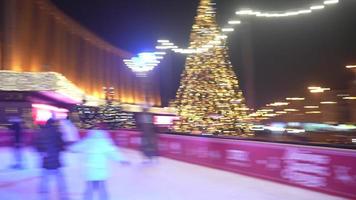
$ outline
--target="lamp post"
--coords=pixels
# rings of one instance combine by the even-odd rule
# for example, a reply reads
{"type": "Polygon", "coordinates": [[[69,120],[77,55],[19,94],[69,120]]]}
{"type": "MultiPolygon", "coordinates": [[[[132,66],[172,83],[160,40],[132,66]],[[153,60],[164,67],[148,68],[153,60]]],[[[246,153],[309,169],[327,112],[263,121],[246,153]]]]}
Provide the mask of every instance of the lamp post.
{"type": "Polygon", "coordinates": [[[144,95],[144,103],[146,106],[149,102],[148,101],[147,92],[149,83],[148,79],[148,75],[150,71],[151,71],[159,64],[161,59],[163,59],[162,55],[166,54],[164,53],[166,52],[142,52],[144,53],[139,53],[137,57],[133,57],[130,59],[125,59],[124,61],[125,65],[129,68],[135,73],[136,77],[140,78],[143,82],[141,83],[144,95]]]}

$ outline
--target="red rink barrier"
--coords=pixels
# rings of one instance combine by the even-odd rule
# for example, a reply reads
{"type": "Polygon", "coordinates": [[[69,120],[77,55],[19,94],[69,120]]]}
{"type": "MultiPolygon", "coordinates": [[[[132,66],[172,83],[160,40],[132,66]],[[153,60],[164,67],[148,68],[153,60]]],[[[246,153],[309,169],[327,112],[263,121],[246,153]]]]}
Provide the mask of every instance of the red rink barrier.
{"type": "MultiPolygon", "coordinates": [[[[165,157],[218,169],[229,171],[269,180],[331,194],[353,199],[356,199],[356,151],[352,150],[317,147],[249,141],[188,136],[161,134],[159,137],[159,147],[160,155],[165,157]]],[[[138,149],[140,144],[140,133],[129,131],[119,131],[112,134],[114,140],[120,146],[136,149],[138,149]]]]}
{"type": "MultiPolygon", "coordinates": [[[[356,199],[356,151],[353,150],[306,146],[248,141],[225,139],[162,134],[159,137],[159,147],[160,155],[165,157],[218,169],[234,172],[281,183],[300,187],[344,197],[351,199],[356,199]]],[[[139,149],[141,140],[139,131],[127,131],[121,130],[111,132],[112,137],[116,144],[120,146],[135,149],[139,149]]],[[[0,146],[10,145],[7,134],[0,134],[0,146]]],[[[85,135],[84,131],[81,135],[85,135]]]]}

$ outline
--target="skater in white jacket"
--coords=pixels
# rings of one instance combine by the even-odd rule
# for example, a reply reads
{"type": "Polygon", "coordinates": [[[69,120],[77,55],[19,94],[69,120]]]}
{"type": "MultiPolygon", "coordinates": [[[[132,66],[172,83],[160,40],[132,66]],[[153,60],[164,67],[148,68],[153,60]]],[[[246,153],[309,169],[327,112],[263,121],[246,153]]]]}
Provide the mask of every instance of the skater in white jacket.
{"type": "Polygon", "coordinates": [[[85,177],[87,182],[84,197],[85,200],[91,200],[93,195],[94,189],[98,191],[100,195],[100,199],[107,200],[108,196],[105,185],[109,175],[108,163],[109,159],[121,162],[123,164],[130,164],[123,156],[118,149],[113,143],[108,133],[104,129],[105,124],[98,124],[96,129],[89,131],[87,135],[82,141],[78,142],[70,147],[70,151],[75,152],[82,153],[85,157],[84,163],[85,177]]]}

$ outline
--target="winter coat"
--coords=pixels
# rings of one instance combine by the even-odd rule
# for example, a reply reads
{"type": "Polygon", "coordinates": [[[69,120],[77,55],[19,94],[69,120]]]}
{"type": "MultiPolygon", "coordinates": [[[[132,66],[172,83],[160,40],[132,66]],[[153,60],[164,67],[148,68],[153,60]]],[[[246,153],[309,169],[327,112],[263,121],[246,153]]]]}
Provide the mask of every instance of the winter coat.
{"type": "Polygon", "coordinates": [[[154,126],[152,122],[152,115],[144,112],[140,114],[139,119],[139,123],[141,131],[142,129],[141,146],[141,150],[145,156],[150,157],[154,156],[158,156],[157,141],[157,134],[156,134],[154,126]]]}
{"type": "Polygon", "coordinates": [[[79,134],[78,130],[75,126],[71,121],[67,119],[64,119],[59,121],[60,127],[60,131],[62,132],[63,136],[63,140],[66,142],[75,142],[79,140],[79,134]]]}
{"type": "Polygon", "coordinates": [[[50,119],[47,123],[39,132],[35,142],[36,144],[37,150],[39,151],[42,158],[42,167],[46,169],[57,169],[61,167],[62,166],[61,161],[61,153],[64,149],[64,143],[62,139],[62,134],[59,130],[58,126],[56,126],[54,120],[50,119]]]}
{"type": "Polygon", "coordinates": [[[21,143],[22,137],[21,122],[13,122],[9,127],[9,129],[13,131],[14,135],[14,142],[15,146],[19,146],[21,143]]]}
{"type": "Polygon", "coordinates": [[[84,155],[84,162],[85,176],[87,181],[100,181],[108,179],[108,162],[110,159],[118,161],[122,161],[125,160],[123,156],[116,147],[113,143],[111,139],[106,131],[98,130],[91,130],[86,137],[81,141],[69,147],[70,151],[81,153],[84,155]]]}

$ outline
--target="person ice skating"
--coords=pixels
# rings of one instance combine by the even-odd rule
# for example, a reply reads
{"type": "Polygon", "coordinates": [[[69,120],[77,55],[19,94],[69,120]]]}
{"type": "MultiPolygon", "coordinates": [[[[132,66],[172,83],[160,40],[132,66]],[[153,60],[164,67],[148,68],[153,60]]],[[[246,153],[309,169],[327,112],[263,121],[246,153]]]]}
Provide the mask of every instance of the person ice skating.
{"type": "Polygon", "coordinates": [[[46,123],[44,127],[39,132],[35,142],[38,151],[39,151],[42,162],[42,168],[43,168],[41,177],[40,182],[39,191],[45,199],[48,195],[49,189],[48,187],[49,179],[52,175],[56,178],[59,197],[59,199],[67,199],[67,191],[66,184],[63,173],[61,169],[62,165],[61,160],[61,154],[64,149],[64,143],[62,138],[62,134],[59,129],[56,119],[50,118],[46,123]]]}
{"type": "Polygon", "coordinates": [[[84,194],[84,200],[91,200],[93,196],[95,190],[98,191],[101,200],[105,200],[109,199],[106,187],[106,181],[109,177],[109,170],[108,163],[109,159],[121,162],[123,164],[130,164],[123,156],[115,146],[112,141],[107,132],[105,131],[106,125],[102,123],[97,123],[95,129],[89,131],[86,136],[83,140],[72,145],[69,150],[73,152],[82,153],[84,156],[84,163],[86,183],[86,188],[84,194]]]}
{"type": "Polygon", "coordinates": [[[141,150],[143,154],[147,160],[144,161],[144,163],[152,163],[150,162],[154,161],[154,158],[158,156],[157,143],[157,135],[154,128],[152,120],[152,116],[148,111],[148,107],[144,107],[142,112],[139,116],[139,125],[142,133],[141,140],[141,150]]]}
{"type": "Polygon", "coordinates": [[[21,125],[22,121],[19,117],[13,117],[9,119],[9,121],[11,124],[9,127],[9,128],[13,133],[13,141],[15,164],[11,166],[12,168],[17,169],[21,169],[23,168],[22,159],[22,149],[21,151],[22,145],[22,138],[23,132],[22,134],[22,129],[21,125]]]}
{"type": "Polygon", "coordinates": [[[72,122],[69,118],[68,116],[66,119],[63,119],[59,120],[60,130],[62,132],[63,136],[63,140],[68,144],[74,143],[75,142],[79,140],[79,133],[77,128],[72,122]]]}

